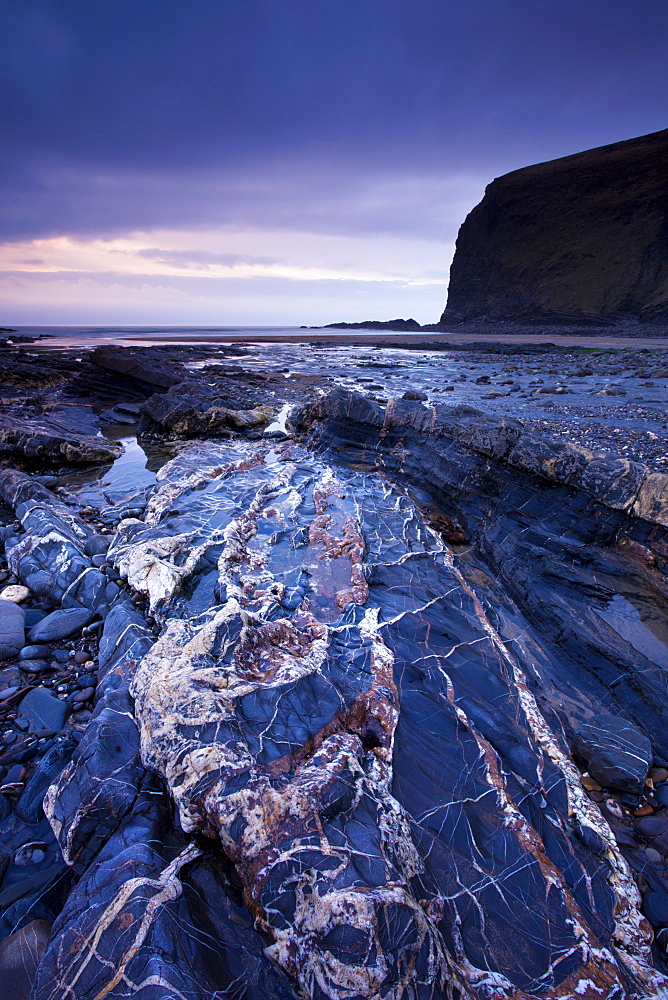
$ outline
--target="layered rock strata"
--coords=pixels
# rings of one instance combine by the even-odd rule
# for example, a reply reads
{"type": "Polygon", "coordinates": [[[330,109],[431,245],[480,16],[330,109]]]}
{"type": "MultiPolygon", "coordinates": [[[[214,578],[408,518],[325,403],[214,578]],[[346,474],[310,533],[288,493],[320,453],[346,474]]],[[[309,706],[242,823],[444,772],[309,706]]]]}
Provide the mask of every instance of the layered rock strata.
{"type": "Polygon", "coordinates": [[[450,275],[447,306],[440,323],[448,325],[457,320],[525,320],[579,323],[621,319],[668,320],[668,130],[517,170],[491,182],[481,203],[469,214],[460,229],[450,275]]]}
{"type": "Polygon", "coordinates": [[[474,412],[397,401],[384,408],[352,393],[336,392],[295,416],[303,442],[194,442],[163,468],[142,516],[122,519],[104,556],[118,575],[113,593],[97,587],[91,529],[80,516],[22,474],[4,472],[1,496],[23,520],[7,556],[26,585],[40,583],[55,605],[84,608],[103,617],[95,711],[68,765],[65,756],[43,802],[62,858],[58,878],[68,888],[37,972],[32,999],[119,997],[210,999],[215,997],[418,1000],[668,997],[660,922],[654,951],[638,885],[653,916],[668,888],[668,828],[660,808],[634,819],[649,768],[667,762],[666,527],[635,514],[642,476],[629,489],[615,462],[587,478],[587,464],[524,435],[520,425],[489,421],[474,412]],[[588,765],[609,785],[599,801],[591,797],[588,765]],[[60,567],[45,587],[45,559],[60,567]]]}

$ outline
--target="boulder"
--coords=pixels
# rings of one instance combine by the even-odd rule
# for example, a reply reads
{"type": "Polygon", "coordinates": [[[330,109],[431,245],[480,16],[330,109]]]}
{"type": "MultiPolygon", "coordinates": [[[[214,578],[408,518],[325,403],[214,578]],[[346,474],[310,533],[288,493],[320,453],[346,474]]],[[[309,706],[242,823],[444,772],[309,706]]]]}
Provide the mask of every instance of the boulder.
{"type": "Polygon", "coordinates": [[[35,731],[50,730],[57,732],[63,727],[67,713],[68,705],[42,688],[34,688],[26,694],[19,705],[20,714],[29,721],[31,730],[35,731]]]}
{"type": "Polygon", "coordinates": [[[119,374],[146,387],[165,389],[184,381],[187,372],[179,362],[167,362],[149,358],[145,350],[111,346],[100,346],[91,352],[89,360],[101,368],[119,374]]]}
{"type": "Polygon", "coordinates": [[[29,633],[29,638],[32,644],[48,643],[69,638],[81,632],[83,628],[91,622],[95,613],[86,609],[70,608],[64,608],[55,611],[48,615],[36,625],[32,627],[29,633]]]}
{"type": "Polygon", "coordinates": [[[571,744],[574,754],[587,762],[589,774],[603,786],[638,794],[644,790],[646,777],[653,761],[651,742],[632,723],[625,719],[601,713],[579,728],[571,744]]]}
{"type": "Polygon", "coordinates": [[[0,659],[6,659],[16,656],[24,645],[25,637],[25,620],[24,613],[16,603],[8,600],[0,600],[0,659]]]}
{"type": "Polygon", "coordinates": [[[27,419],[0,413],[0,455],[4,458],[18,458],[51,462],[66,462],[76,464],[112,462],[122,453],[121,446],[104,438],[80,433],[73,430],[63,429],[62,425],[43,416],[27,419]]]}
{"type": "Polygon", "coordinates": [[[221,435],[233,430],[246,430],[266,426],[273,417],[273,409],[266,406],[257,406],[247,409],[238,407],[238,401],[227,396],[215,396],[207,385],[186,382],[162,394],[154,394],[141,405],[143,416],[139,426],[139,434],[183,438],[205,435],[221,435]]]}
{"type": "Polygon", "coordinates": [[[48,944],[52,924],[42,919],[36,919],[14,932],[0,944],[0,979],[3,985],[3,1000],[28,1000],[31,993],[34,978],[39,964],[48,944]]]}

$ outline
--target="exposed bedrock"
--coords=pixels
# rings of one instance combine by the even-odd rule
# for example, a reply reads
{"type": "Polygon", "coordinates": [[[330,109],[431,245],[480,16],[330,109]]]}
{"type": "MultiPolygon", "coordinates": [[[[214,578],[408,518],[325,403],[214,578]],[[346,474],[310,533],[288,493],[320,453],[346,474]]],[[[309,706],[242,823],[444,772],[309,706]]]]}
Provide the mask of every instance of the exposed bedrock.
{"type": "Polygon", "coordinates": [[[139,427],[139,435],[153,435],[182,438],[205,436],[216,436],[229,434],[231,430],[245,430],[258,428],[268,424],[274,412],[271,407],[256,405],[244,406],[237,397],[218,395],[211,387],[197,383],[184,382],[161,394],[154,394],[140,406],[142,417],[139,427]]]}
{"type": "MultiPolygon", "coordinates": [[[[101,615],[105,613],[120,593],[118,586],[93,564],[86,552],[86,544],[95,533],[73,511],[30,477],[13,469],[0,470],[0,500],[15,510],[22,523],[23,534],[8,539],[5,544],[8,565],[31,591],[53,606],[60,605],[64,608],[78,609],[101,615]]],[[[35,641],[40,641],[39,628],[35,641]]]]}
{"type": "Polygon", "coordinates": [[[447,306],[440,323],[462,320],[547,320],[573,322],[631,319],[666,321],[668,311],[668,130],[663,131],[520,169],[494,180],[487,188],[483,200],[469,214],[460,229],[450,275],[447,306]]]}
{"type": "Polygon", "coordinates": [[[5,413],[0,415],[0,458],[21,459],[31,462],[62,464],[66,463],[77,464],[111,462],[120,455],[122,447],[103,438],[80,432],[76,426],[47,415],[16,416],[5,413]]]}
{"type": "MultiPolygon", "coordinates": [[[[519,424],[495,424],[468,410],[431,409],[408,400],[382,407],[340,391],[301,412],[302,443],[195,442],[164,466],[142,517],[122,520],[106,555],[139,603],[120,585],[96,605],[104,616],[95,709],[85,734],[45,796],[45,809],[72,882],[37,972],[32,1000],[122,998],[212,1000],[216,997],[334,1000],[493,1000],[668,997],[662,901],[668,898],[668,816],[657,799],[651,815],[633,816],[667,761],[666,527],[633,514],[644,476],[599,459],[595,488],[583,465],[547,443],[539,456],[519,424]],[[656,944],[643,913],[655,919],[656,944]]],[[[42,510],[57,524],[52,559],[64,569],[52,602],[78,601],[89,560],[91,530],[46,491],[24,504],[29,478],[5,473],[2,497],[20,513],[25,531],[8,554],[19,570],[26,555],[47,559],[42,510]]]]}
{"type": "Polygon", "coordinates": [[[91,352],[90,360],[97,366],[121,376],[139,388],[156,390],[139,405],[140,414],[139,433],[141,437],[174,438],[214,437],[229,435],[231,431],[250,430],[262,427],[269,423],[275,410],[267,404],[266,377],[213,365],[202,371],[189,371],[179,362],[148,358],[145,350],[104,346],[91,352]]]}
{"type": "Polygon", "coordinates": [[[95,348],[89,355],[89,360],[98,367],[120,375],[126,379],[138,383],[143,387],[163,391],[185,380],[187,373],[183,365],[177,362],[155,359],[143,348],[136,349],[106,345],[95,348]]]}

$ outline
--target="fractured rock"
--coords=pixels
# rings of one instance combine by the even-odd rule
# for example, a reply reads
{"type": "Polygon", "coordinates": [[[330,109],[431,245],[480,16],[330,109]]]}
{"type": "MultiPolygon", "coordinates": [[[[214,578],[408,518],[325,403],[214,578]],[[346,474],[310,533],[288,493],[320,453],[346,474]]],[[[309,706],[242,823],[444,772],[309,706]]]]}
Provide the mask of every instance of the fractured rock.
{"type": "Polygon", "coordinates": [[[604,786],[639,794],[644,790],[646,778],[653,759],[651,743],[634,725],[627,720],[613,716],[601,714],[579,728],[572,741],[573,752],[587,762],[589,773],[604,786]]]}
{"type": "Polygon", "coordinates": [[[233,430],[247,430],[262,427],[269,423],[274,413],[273,407],[257,406],[243,409],[235,398],[217,396],[210,387],[196,383],[183,383],[162,394],[153,395],[141,405],[143,416],[139,426],[139,435],[149,433],[172,437],[194,437],[202,435],[221,435],[233,430]]]}

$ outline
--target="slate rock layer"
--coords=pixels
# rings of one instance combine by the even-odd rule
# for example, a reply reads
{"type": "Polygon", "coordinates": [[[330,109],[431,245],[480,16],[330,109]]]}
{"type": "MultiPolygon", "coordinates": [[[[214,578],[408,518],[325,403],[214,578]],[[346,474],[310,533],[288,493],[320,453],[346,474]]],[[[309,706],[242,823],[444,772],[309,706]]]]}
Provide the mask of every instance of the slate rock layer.
{"type": "Polygon", "coordinates": [[[586,760],[592,777],[606,786],[638,794],[643,791],[647,774],[652,762],[652,750],[650,741],[633,725],[626,720],[602,713],[581,727],[575,735],[572,746],[575,753],[586,760]]]}
{"type": "Polygon", "coordinates": [[[520,169],[494,180],[460,228],[451,269],[447,305],[440,322],[486,320],[602,321],[629,318],[652,321],[668,318],[668,129],[652,134],[520,169]]]}

